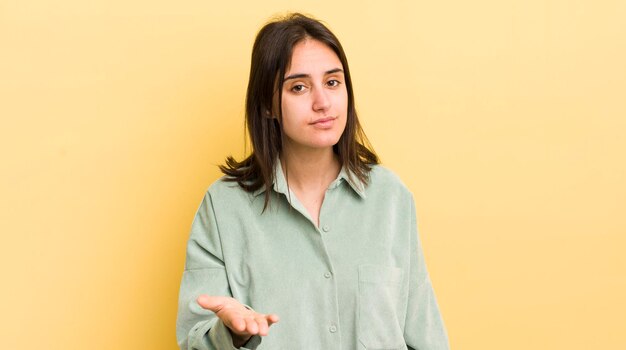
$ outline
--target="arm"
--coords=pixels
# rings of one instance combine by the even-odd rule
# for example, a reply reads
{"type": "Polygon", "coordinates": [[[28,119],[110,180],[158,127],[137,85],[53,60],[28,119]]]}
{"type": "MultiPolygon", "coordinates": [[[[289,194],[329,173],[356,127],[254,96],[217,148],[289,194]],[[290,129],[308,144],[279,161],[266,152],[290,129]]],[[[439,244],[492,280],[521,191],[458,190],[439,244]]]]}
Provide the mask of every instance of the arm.
{"type": "Polygon", "coordinates": [[[409,282],[409,289],[407,311],[404,334],[405,340],[409,349],[428,350],[445,350],[449,349],[448,338],[425,264],[420,240],[418,236],[414,202],[411,197],[412,222],[409,282]]]}
{"type": "MultiPolygon", "coordinates": [[[[207,192],[196,214],[187,247],[186,263],[179,294],[178,316],[176,329],[177,341],[181,349],[196,350],[229,350],[236,349],[233,344],[233,335],[230,329],[234,325],[241,325],[236,318],[241,315],[258,315],[253,311],[244,307],[232,298],[232,294],[228,283],[221,244],[210,194],[207,192]]],[[[234,340],[237,345],[244,344],[242,349],[255,349],[260,343],[260,337],[251,335],[268,332],[260,332],[258,327],[247,333],[246,329],[251,330],[255,326],[244,323],[244,327],[233,327],[238,330],[234,340]]]]}

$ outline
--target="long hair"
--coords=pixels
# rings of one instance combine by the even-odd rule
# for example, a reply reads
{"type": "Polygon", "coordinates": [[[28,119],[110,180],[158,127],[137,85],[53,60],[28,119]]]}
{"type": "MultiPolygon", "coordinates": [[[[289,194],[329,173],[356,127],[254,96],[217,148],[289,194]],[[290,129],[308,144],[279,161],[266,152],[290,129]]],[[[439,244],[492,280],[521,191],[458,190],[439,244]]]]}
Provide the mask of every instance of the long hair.
{"type": "Polygon", "coordinates": [[[355,176],[364,184],[368,183],[371,165],[378,164],[379,160],[368,141],[362,129],[357,116],[351,79],[346,55],[337,37],[323,24],[317,20],[298,13],[294,13],[267,23],[257,34],[252,51],[251,66],[246,98],[246,126],[250,138],[252,151],[250,156],[239,162],[231,156],[226,157],[225,165],[218,166],[226,176],[226,180],[236,182],[246,191],[253,192],[264,186],[266,188],[264,209],[268,206],[272,185],[275,179],[274,168],[282,149],[282,130],[278,119],[271,116],[277,93],[278,101],[278,116],[282,115],[281,106],[284,75],[290,63],[294,46],[304,40],[313,39],[325,44],[335,52],[343,66],[348,99],[346,126],[337,144],[333,146],[333,151],[337,154],[342,166],[347,168],[350,177],[355,176]]]}

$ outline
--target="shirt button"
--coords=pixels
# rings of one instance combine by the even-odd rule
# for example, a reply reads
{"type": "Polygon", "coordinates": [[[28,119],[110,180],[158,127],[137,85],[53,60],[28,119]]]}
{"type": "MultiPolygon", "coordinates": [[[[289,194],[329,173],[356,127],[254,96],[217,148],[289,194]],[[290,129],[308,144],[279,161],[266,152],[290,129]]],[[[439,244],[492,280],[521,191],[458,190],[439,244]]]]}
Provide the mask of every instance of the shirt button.
{"type": "Polygon", "coordinates": [[[326,232],[330,231],[330,227],[328,225],[324,225],[322,229],[325,233],[326,232]]]}
{"type": "Polygon", "coordinates": [[[337,332],[337,327],[335,325],[331,325],[329,328],[329,330],[332,334],[333,333],[337,332]]]}
{"type": "Polygon", "coordinates": [[[331,277],[331,273],[330,272],[326,272],[324,275],[324,277],[328,279],[329,278],[331,277]]]}

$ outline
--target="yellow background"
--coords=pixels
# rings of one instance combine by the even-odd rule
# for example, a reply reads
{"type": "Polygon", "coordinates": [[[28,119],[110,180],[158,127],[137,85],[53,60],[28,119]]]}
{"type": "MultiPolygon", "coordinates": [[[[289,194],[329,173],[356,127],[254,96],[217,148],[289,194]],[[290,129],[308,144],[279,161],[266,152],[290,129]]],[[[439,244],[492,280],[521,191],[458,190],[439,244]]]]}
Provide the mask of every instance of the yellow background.
{"type": "Polygon", "coordinates": [[[428,265],[454,349],[626,349],[626,33],[626,1],[608,0],[278,1],[251,2],[78,0],[48,1],[0,0],[0,224],[1,240],[0,337],[3,349],[175,349],[175,322],[178,292],[189,226],[206,187],[220,175],[216,167],[227,155],[244,156],[243,107],[252,42],[257,30],[271,15],[295,9],[325,20],[341,40],[350,60],[359,112],[366,131],[386,166],[397,172],[415,194],[428,265]]]}

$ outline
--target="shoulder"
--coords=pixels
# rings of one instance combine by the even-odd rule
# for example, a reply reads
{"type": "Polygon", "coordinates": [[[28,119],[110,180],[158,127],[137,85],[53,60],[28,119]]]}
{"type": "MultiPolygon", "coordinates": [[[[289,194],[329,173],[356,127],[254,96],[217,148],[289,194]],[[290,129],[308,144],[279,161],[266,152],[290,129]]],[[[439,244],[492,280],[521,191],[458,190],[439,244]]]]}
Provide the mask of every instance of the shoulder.
{"type": "Polygon", "coordinates": [[[207,189],[206,194],[210,197],[212,201],[223,201],[225,200],[230,202],[235,203],[242,200],[250,200],[250,193],[246,192],[236,181],[229,181],[226,176],[222,176],[211,184],[207,189]]]}
{"type": "Polygon", "coordinates": [[[398,175],[388,168],[384,166],[380,165],[375,165],[371,167],[369,175],[369,182],[371,186],[381,186],[393,188],[397,188],[402,190],[409,191],[398,175]]]}
{"type": "Polygon", "coordinates": [[[369,182],[365,193],[371,194],[394,195],[404,197],[412,195],[409,189],[399,177],[398,175],[391,170],[381,165],[375,165],[371,167],[369,175],[369,182]]]}

